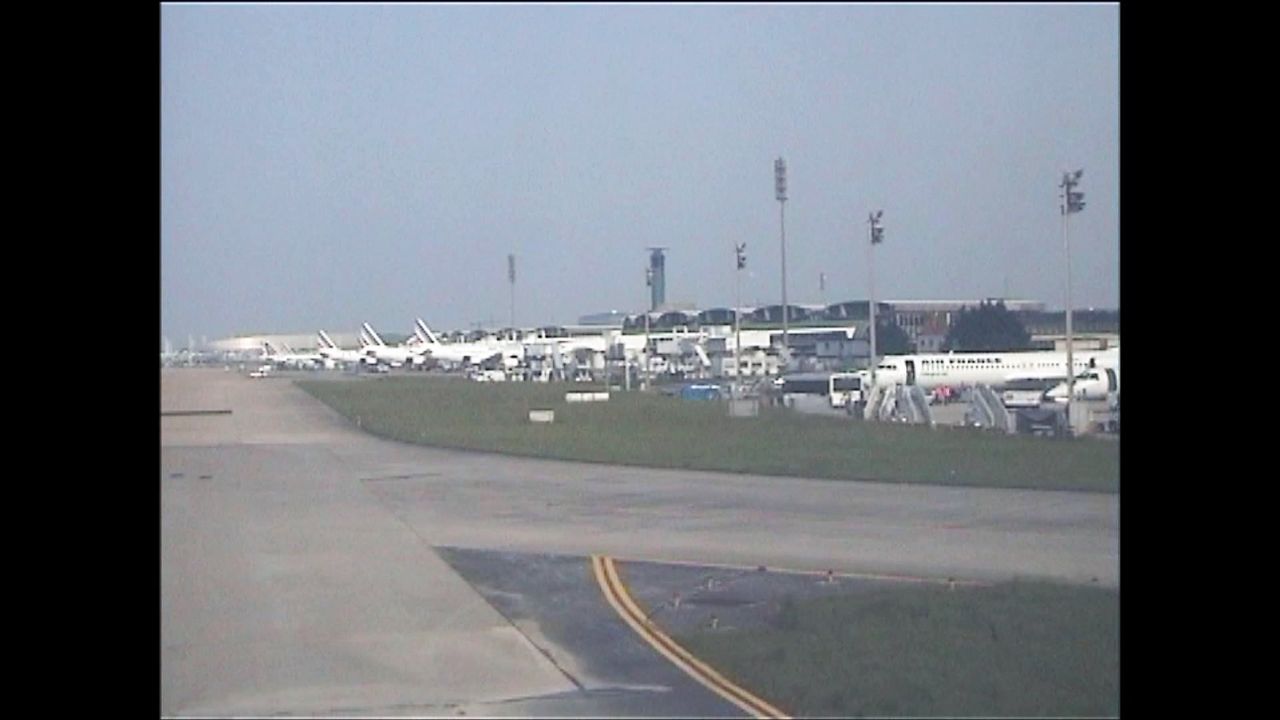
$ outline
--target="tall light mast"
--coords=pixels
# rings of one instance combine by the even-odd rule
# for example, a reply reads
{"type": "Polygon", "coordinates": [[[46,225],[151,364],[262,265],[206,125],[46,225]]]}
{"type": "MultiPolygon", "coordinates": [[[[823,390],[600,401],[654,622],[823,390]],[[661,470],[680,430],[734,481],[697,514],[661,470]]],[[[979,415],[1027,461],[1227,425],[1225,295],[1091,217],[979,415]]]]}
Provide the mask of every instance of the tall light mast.
{"type": "Polygon", "coordinates": [[[781,268],[782,312],[783,320],[783,359],[786,360],[789,356],[789,346],[788,323],[789,310],[787,296],[786,251],[785,220],[785,203],[787,199],[786,172],[786,162],[781,156],[775,160],[775,195],[780,207],[781,268]]]}
{"type": "Polygon", "coordinates": [[[870,365],[872,388],[875,384],[876,368],[878,364],[876,337],[876,308],[874,288],[874,281],[873,250],[874,246],[882,242],[884,230],[881,221],[883,210],[879,210],[870,214],[868,219],[870,239],[867,252],[869,277],[869,316],[870,338],[870,365]]]}
{"type": "Polygon", "coordinates": [[[1081,211],[1085,208],[1084,193],[1074,191],[1082,176],[1083,170],[1079,169],[1072,172],[1064,172],[1060,185],[1062,192],[1060,210],[1062,218],[1062,227],[1064,250],[1066,262],[1066,329],[1067,351],[1068,393],[1066,409],[1068,428],[1074,428],[1071,422],[1072,406],[1074,395],[1074,383],[1076,372],[1073,362],[1073,344],[1070,249],[1068,230],[1068,216],[1081,211]]]}

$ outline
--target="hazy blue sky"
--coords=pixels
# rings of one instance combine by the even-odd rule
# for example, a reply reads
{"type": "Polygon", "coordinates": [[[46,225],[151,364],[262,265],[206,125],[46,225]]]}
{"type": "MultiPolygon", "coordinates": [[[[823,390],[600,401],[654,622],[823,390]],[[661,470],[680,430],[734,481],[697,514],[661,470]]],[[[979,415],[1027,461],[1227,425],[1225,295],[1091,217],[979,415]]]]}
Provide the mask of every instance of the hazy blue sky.
{"type": "Polygon", "coordinates": [[[354,332],[363,320],[386,332],[409,332],[414,316],[445,329],[509,321],[508,252],[517,254],[517,324],[574,323],[582,313],[646,308],[646,245],[667,245],[667,300],[708,307],[734,304],[733,243],[748,243],[743,303],[780,301],[779,207],[774,198],[773,162],[780,154],[788,161],[787,244],[788,300],[819,303],[819,273],[826,273],[826,302],[867,297],[866,214],[883,207],[886,241],[875,249],[876,295],[884,299],[960,299],[1010,294],[1064,307],[1064,259],[1057,185],[1064,170],[1083,167],[1087,209],[1071,218],[1072,282],[1076,307],[1119,307],[1119,5],[164,5],[161,10],[161,330],[179,345],[190,334],[212,338],[247,332],[354,332]]]}

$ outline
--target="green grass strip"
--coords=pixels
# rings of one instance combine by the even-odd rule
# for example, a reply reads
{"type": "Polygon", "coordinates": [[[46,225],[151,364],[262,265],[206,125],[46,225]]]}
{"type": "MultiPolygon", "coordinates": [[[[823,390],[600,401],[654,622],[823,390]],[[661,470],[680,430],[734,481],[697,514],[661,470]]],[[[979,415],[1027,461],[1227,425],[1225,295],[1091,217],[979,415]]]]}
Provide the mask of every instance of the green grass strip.
{"type": "Polygon", "coordinates": [[[675,638],[681,645],[726,676],[797,717],[918,716],[986,717],[1119,716],[1119,591],[1038,583],[1010,583],[988,587],[902,586],[864,593],[801,601],[784,600],[770,618],[770,626],[759,630],[703,630],[675,638]]]}
{"type": "Polygon", "coordinates": [[[758,418],[730,418],[724,402],[693,401],[647,393],[613,393],[608,403],[565,403],[564,393],[601,388],[567,383],[477,383],[454,378],[391,376],[364,380],[298,381],[297,385],[371,433],[391,439],[420,444],[548,458],[645,466],[850,480],[1106,492],[1119,491],[1119,443],[1086,438],[1056,439],[1008,435],[986,431],[870,423],[802,414],[783,408],[763,408],[758,418]],[[554,409],[555,423],[538,425],[527,420],[529,409],[554,409]]]}

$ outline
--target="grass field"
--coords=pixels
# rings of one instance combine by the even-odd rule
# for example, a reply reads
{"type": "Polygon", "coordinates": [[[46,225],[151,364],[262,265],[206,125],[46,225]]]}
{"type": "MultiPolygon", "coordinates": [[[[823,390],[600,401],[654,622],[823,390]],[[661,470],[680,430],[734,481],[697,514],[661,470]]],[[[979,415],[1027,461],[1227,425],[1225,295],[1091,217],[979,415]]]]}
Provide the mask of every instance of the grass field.
{"type": "Polygon", "coordinates": [[[369,432],[387,438],[419,444],[553,458],[646,466],[854,480],[1113,492],[1119,488],[1119,443],[1087,439],[1048,439],[960,429],[878,424],[799,414],[780,408],[763,408],[756,418],[729,418],[724,403],[693,401],[646,393],[613,393],[608,403],[565,403],[564,392],[599,389],[571,384],[515,383],[478,383],[452,378],[390,376],[356,381],[297,381],[299,386],[369,432]],[[530,424],[528,410],[554,409],[555,423],[530,424]]]}
{"type": "Polygon", "coordinates": [[[796,717],[845,716],[1119,716],[1119,591],[1046,584],[1012,583],[986,587],[904,586],[860,594],[782,603],[765,630],[700,631],[676,637],[678,642],[731,679],[796,717]]]}

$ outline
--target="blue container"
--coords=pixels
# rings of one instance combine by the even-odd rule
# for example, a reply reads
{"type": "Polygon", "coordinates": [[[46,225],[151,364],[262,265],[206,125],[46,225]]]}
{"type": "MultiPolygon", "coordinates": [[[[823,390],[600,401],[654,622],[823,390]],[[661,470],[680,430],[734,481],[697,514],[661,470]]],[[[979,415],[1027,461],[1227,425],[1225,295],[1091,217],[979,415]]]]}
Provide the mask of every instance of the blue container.
{"type": "Polygon", "coordinates": [[[719,385],[709,384],[692,384],[683,387],[680,394],[682,399],[691,400],[717,400],[721,398],[721,389],[719,385]]]}

